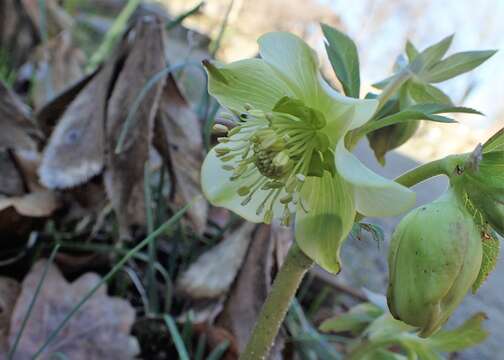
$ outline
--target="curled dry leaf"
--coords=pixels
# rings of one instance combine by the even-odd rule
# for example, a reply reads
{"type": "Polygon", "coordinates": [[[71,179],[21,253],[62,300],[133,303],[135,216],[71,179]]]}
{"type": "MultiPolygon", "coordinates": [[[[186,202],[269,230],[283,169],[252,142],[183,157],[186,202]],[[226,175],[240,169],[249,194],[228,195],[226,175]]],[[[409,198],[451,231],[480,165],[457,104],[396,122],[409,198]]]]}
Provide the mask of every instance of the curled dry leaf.
{"type": "Polygon", "coordinates": [[[42,162],[39,171],[41,181],[47,188],[67,188],[76,186],[85,182],[102,171],[105,156],[104,133],[107,98],[116,66],[122,52],[120,51],[119,57],[113,59],[88,82],[68,106],[51,135],[49,142],[44,151],[42,162]]]}
{"type": "Polygon", "coordinates": [[[151,78],[165,67],[163,35],[164,27],[155,17],[145,17],[137,22],[136,26],[128,33],[125,41],[132,40],[131,49],[119,74],[108,104],[106,128],[106,163],[105,180],[106,190],[114,208],[118,220],[120,236],[128,239],[130,225],[145,223],[145,206],[143,189],[144,169],[145,164],[148,159],[154,124],[154,120],[158,107],[159,98],[164,83],[159,82],[149,91],[142,101],[132,119],[132,123],[127,132],[123,147],[120,152],[116,154],[116,148],[125,124],[131,106],[143,88],[151,78]]]}
{"type": "Polygon", "coordinates": [[[71,84],[80,80],[84,74],[83,70],[85,63],[85,56],[81,49],[76,48],[69,30],[61,33],[52,39],[46,44],[39,48],[36,54],[37,61],[35,79],[33,90],[33,99],[36,110],[40,108],[71,84]]]}
{"type": "Polygon", "coordinates": [[[0,357],[1,359],[1,354],[7,352],[8,346],[7,338],[10,325],[10,321],[15,304],[21,289],[20,284],[16,280],[6,277],[0,277],[0,357]]]}
{"type": "Polygon", "coordinates": [[[255,225],[250,223],[245,223],[230,234],[227,238],[211,249],[199,257],[177,280],[177,290],[194,299],[216,298],[224,294],[228,291],[241,267],[244,258],[250,243],[255,225]]]}
{"type": "Polygon", "coordinates": [[[196,197],[200,197],[188,211],[189,218],[196,232],[200,235],[205,231],[208,211],[208,204],[201,194],[200,171],[203,160],[203,146],[201,126],[199,120],[180,91],[173,77],[169,76],[164,87],[160,102],[156,125],[154,144],[164,159],[169,164],[174,184],[174,201],[176,205],[183,206],[196,197]]]}
{"type": "Polygon", "coordinates": [[[36,149],[36,143],[33,137],[38,135],[35,124],[31,118],[31,113],[29,108],[0,80],[0,149],[10,148],[11,149],[19,149],[32,151],[36,149]]]}
{"type": "Polygon", "coordinates": [[[0,198],[0,212],[10,207],[14,208],[18,214],[29,217],[45,217],[50,215],[57,209],[59,204],[56,196],[53,192],[45,190],[47,191],[32,192],[22,196],[11,197],[7,198],[0,198]]]}
{"type": "MultiPolygon", "coordinates": [[[[42,355],[40,359],[49,359],[53,353],[63,354],[66,358],[74,360],[123,359],[132,359],[139,353],[139,345],[136,339],[129,334],[135,318],[135,312],[133,308],[126,300],[108,296],[105,287],[101,287],[75,314],[42,355]]],[[[68,313],[101,279],[98,275],[91,273],[84,274],[72,283],[68,283],[57,268],[51,264],[39,294],[36,300],[14,356],[18,360],[30,359],[44,342],[48,336],[61,322],[68,313]]],[[[43,260],[36,263],[23,281],[21,293],[16,303],[12,317],[9,335],[9,345],[12,346],[18,333],[44,269],[47,263],[43,260]]]]}

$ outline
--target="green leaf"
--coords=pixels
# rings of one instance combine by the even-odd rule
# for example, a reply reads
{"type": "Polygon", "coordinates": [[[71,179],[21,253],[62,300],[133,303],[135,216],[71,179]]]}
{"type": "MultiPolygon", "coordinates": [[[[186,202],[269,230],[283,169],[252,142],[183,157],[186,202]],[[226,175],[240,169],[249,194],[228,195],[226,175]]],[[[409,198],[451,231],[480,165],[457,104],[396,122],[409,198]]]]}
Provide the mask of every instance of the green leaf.
{"type": "Polygon", "coordinates": [[[433,114],[450,113],[463,113],[479,115],[485,115],[477,110],[471,108],[459,106],[453,106],[444,104],[434,103],[423,103],[421,104],[417,104],[410,107],[407,109],[413,110],[417,110],[421,111],[425,113],[433,114]]]}
{"type": "Polygon", "coordinates": [[[321,25],[326,41],[326,50],[333,69],[338,79],[342,84],[345,95],[359,99],[360,87],[359,59],[356,45],[352,39],[345,34],[325,24],[321,25]]]}
{"type": "Polygon", "coordinates": [[[496,53],[496,50],[486,50],[484,51],[471,51],[456,53],[435,64],[422,75],[422,78],[429,83],[436,83],[444,81],[470,71],[480,65],[496,53]]]}
{"type": "Polygon", "coordinates": [[[410,67],[413,72],[417,74],[430,67],[440,60],[444,56],[451,45],[454,35],[450,35],[439,42],[427,48],[419,54],[411,64],[410,67]]]}
{"type": "Polygon", "coordinates": [[[472,286],[472,290],[473,294],[476,293],[479,288],[486,280],[491,272],[496,268],[497,262],[499,256],[500,244],[499,240],[493,232],[494,231],[482,231],[482,243],[483,253],[482,262],[478,276],[472,286]]]}
{"type": "Polygon", "coordinates": [[[418,81],[408,80],[402,87],[400,94],[400,98],[401,108],[411,105],[415,104],[424,103],[436,103],[447,104],[451,105],[452,103],[451,99],[442,91],[436,87],[426,83],[418,81]]]}
{"type": "Polygon", "coordinates": [[[412,336],[412,337],[399,340],[401,344],[408,352],[416,354],[417,358],[423,360],[441,360],[444,358],[431,348],[430,348],[426,342],[421,339],[412,336]]]}
{"type": "Polygon", "coordinates": [[[346,313],[326,320],[320,325],[319,330],[323,332],[340,332],[349,331],[355,334],[359,333],[370,323],[380,316],[383,312],[380,308],[373,304],[369,303],[364,303],[356,306],[351,309],[346,313]]]}
{"type": "Polygon", "coordinates": [[[487,338],[489,334],[482,326],[482,322],[488,317],[483,313],[481,312],[474,315],[463,323],[460,327],[450,331],[441,331],[430,338],[426,339],[431,346],[439,351],[450,352],[458,351],[478,344],[482,342],[487,338]]]}
{"type": "Polygon", "coordinates": [[[504,151],[504,128],[502,128],[496,133],[488,140],[487,140],[483,146],[483,152],[485,153],[495,151],[504,151]]]}
{"type": "Polygon", "coordinates": [[[418,56],[419,52],[413,44],[408,40],[407,39],[405,50],[407,56],[410,63],[418,56]]]}

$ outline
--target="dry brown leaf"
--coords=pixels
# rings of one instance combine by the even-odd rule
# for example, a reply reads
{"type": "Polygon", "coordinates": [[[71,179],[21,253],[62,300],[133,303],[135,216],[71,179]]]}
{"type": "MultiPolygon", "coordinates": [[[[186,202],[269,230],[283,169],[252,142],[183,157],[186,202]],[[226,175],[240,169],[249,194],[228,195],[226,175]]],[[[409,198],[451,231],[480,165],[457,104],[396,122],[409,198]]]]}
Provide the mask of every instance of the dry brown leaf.
{"type": "MultiPolygon", "coordinates": [[[[70,30],[75,22],[70,15],[65,12],[63,8],[59,6],[57,0],[44,0],[43,4],[45,5],[44,19],[49,37],[59,33],[64,30],[70,30]]],[[[41,29],[41,8],[39,0],[21,0],[24,9],[37,29],[41,29]]]]}
{"type": "MultiPolygon", "coordinates": [[[[40,359],[49,359],[51,355],[58,352],[73,360],[132,359],[139,353],[139,345],[136,339],[130,335],[131,328],[135,318],[135,312],[133,308],[126,300],[108,296],[104,285],[85,303],[69,321],[65,327],[49,346],[40,359]]],[[[72,283],[67,283],[55,265],[50,265],[47,274],[19,343],[14,359],[18,360],[31,359],[33,355],[45,341],[50,333],[57,327],[72,308],[100,281],[100,277],[92,272],[83,275],[72,283]]],[[[12,346],[18,333],[44,269],[47,263],[42,260],[35,264],[23,281],[21,293],[16,303],[11,321],[9,336],[9,345],[12,346]]]]}
{"type": "Polygon", "coordinates": [[[85,56],[81,49],[77,48],[74,43],[70,31],[65,31],[53,38],[46,44],[38,49],[36,56],[37,60],[37,67],[36,77],[33,88],[33,99],[35,108],[39,109],[50,101],[58,94],[72,84],[80,80],[84,74],[85,56]]]}
{"type": "Polygon", "coordinates": [[[173,77],[169,76],[167,80],[161,97],[156,125],[154,144],[164,159],[170,166],[171,173],[174,180],[174,201],[177,206],[182,207],[199,195],[199,200],[194,203],[188,211],[189,218],[196,233],[201,234],[205,231],[208,212],[208,203],[201,194],[200,171],[203,160],[203,147],[201,123],[180,91],[173,77]]]}
{"type": "Polygon", "coordinates": [[[52,132],[60,118],[72,102],[84,88],[95,76],[98,73],[99,69],[83,77],[67,87],[54,97],[41,108],[37,110],[36,115],[37,122],[41,128],[45,135],[49,136],[52,132]]]}
{"type": "Polygon", "coordinates": [[[59,204],[56,195],[51,191],[46,190],[46,191],[33,192],[22,196],[5,198],[0,198],[0,212],[10,207],[14,208],[18,214],[30,217],[45,217],[50,215],[58,208],[59,204]]]}
{"type": "Polygon", "coordinates": [[[32,120],[30,109],[17,97],[15,93],[8,89],[6,85],[0,79],[0,149],[10,148],[11,149],[20,149],[32,151],[36,149],[36,143],[32,137],[38,134],[35,124],[32,120]]]}
{"type": "MultiPolygon", "coordinates": [[[[176,65],[184,63],[188,61],[199,64],[203,60],[211,57],[208,50],[211,40],[208,36],[180,25],[172,29],[167,34],[166,56],[170,64],[176,65]]],[[[206,88],[206,77],[199,67],[191,66],[186,66],[182,72],[177,72],[176,77],[177,84],[181,87],[182,91],[193,107],[195,107],[199,105],[206,88]]]]}
{"type": "Polygon", "coordinates": [[[200,335],[206,335],[207,344],[209,348],[209,351],[211,351],[224,342],[227,341],[229,342],[229,346],[227,350],[221,358],[223,360],[237,360],[239,356],[238,346],[236,340],[233,335],[223,328],[216,326],[205,324],[193,324],[193,331],[200,335]]]}
{"type": "Polygon", "coordinates": [[[0,198],[3,196],[19,196],[25,193],[25,188],[23,179],[22,175],[14,158],[11,151],[0,150],[0,198]]]}
{"type": "Polygon", "coordinates": [[[59,121],[50,138],[49,142],[44,151],[42,162],[39,171],[41,181],[47,188],[67,188],[76,186],[85,182],[102,171],[105,156],[104,133],[106,108],[108,91],[111,85],[113,75],[116,68],[116,64],[121,55],[116,56],[95,76],[90,80],[70,104],[59,121]]]}
{"type": "Polygon", "coordinates": [[[16,67],[24,63],[30,55],[33,48],[38,41],[38,35],[34,30],[34,24],[25,16],[23,9],[18,0],[2,0],[0,3],[0,48],[7,52],[10,61],[10,65],[16,67]]]}
{"type": "Polygon", "coordinates": [[[241,267],[255,228],[255,224],[245,223],[227,236],[227,238],[211,249],[200,256],[177,280],[177,290],[194,299],[216,298],[224,294],[228,291],[241,267]]]}
{"type": "Polygon", "coordinates": [[[270,239],[270,227],[262,224],[255,233],[244,262],[225,303],[223,311],[217,320],[217,324],[229,330],[236,338],[240,351],[242,351],[246,345],[261,308],[268,293],[271,283],[271,272],[273,260],[273,243],[270,239]]]}
{"type": "Polygon", "coordinates": [[[128,238],[130,233],[130,225],[145,223],[145,207],[143,190],[144,168],[146,162],[149,158],[149,153],[155,116],[158,108],[158,102],[163,86],[163,82],[158,82],[147,94],[140,105],[127,132],[123,148],[119,154],[115,153],[116,147],[130,109],[141,90],[151,78],[165,67],[163,35],[164,27],[155,17],[147,17],[138,21],[136,25],[128,34],[125,41],[132,38],[131,50],[118,77],[108,104],[106,128],[106,161],[105,182],[107,193],[111,201],[117,216],[121,238],[128,238]]]}
{"type": "Polygon", "coordinates": [[[2,353],[8,351],[8,341],[7,339],[10,325],[10,321],[15,304],[21,289],[20,284],[16,280],[6,277],[1,276],[0,279],[0,358],[2,353]]]}
{"type": "MultiPolygon", "coordinates": [[[[217,319],[216,324],[229,330],[235,337],[240,351],[244,350],[254,325],[271,287],[273,267],[276,256],[279,238],[288,238],[288,231],[278,228],[273,231],[271,226],[261,225],[255,233],[243,264],[224,305],[224,309],[217,319]]],[[[282,359],[281,353],[283,349],[285,340],[285,335],[281,331],[276,339],[275,344],[268,358],[273,359],[282,359]]]]}

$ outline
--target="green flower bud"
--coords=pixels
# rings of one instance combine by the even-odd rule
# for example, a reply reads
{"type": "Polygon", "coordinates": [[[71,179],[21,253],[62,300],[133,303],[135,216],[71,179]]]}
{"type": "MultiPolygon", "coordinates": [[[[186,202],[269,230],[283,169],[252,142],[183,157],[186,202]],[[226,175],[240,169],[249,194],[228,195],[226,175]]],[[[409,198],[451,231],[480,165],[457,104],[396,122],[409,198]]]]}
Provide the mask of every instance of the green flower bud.
{"type": "Polygon", "coordinates": [[[448,319],[462,300],[478,276],[482,260],[482,247],[479,229],[462,202],[457,199],[452,189],[437,200],[427,205],[417,208],[404,217],[393,234],[389,255],[389,286],[387,295],[389,308],[394,317],[420,329],[420,336],[427,337],[437,331],[448,319]]]}

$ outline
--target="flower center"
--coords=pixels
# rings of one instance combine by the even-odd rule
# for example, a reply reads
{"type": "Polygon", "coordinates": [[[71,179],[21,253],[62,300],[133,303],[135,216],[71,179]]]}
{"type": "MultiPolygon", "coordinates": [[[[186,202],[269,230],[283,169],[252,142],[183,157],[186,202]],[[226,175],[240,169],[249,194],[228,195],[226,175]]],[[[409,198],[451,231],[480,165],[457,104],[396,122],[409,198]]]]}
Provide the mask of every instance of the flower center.
{"type": "Polygon", "coordinates": [[[257,215],[264,214],[264,223],[270,223],[276,212],[281,211],[282,224],[289,225],[297,203],[307,212],[299,194],[307,176],[322,176],[325,169],[334,174],[334,156],[329,144],[329,138],[321,131],[325,126],[325,121],[320,113],[305,106],[297,100],[284,98],[275,107],[272,112],[265,112],[246,106],[245,110],[239,117],[240,121],[236,127],[227,132],[226,136],[219,138],[220,144],[214,149],[223,163],[223,168],[231,173],[231,181],[239,181],[244,184],[238,188],[237,193],[243,197],[242,206],[246,206],[255,196],[259,200],[256,211],[257,215]],[[280,210],[276,210],[280,204],[280,210]]]}

